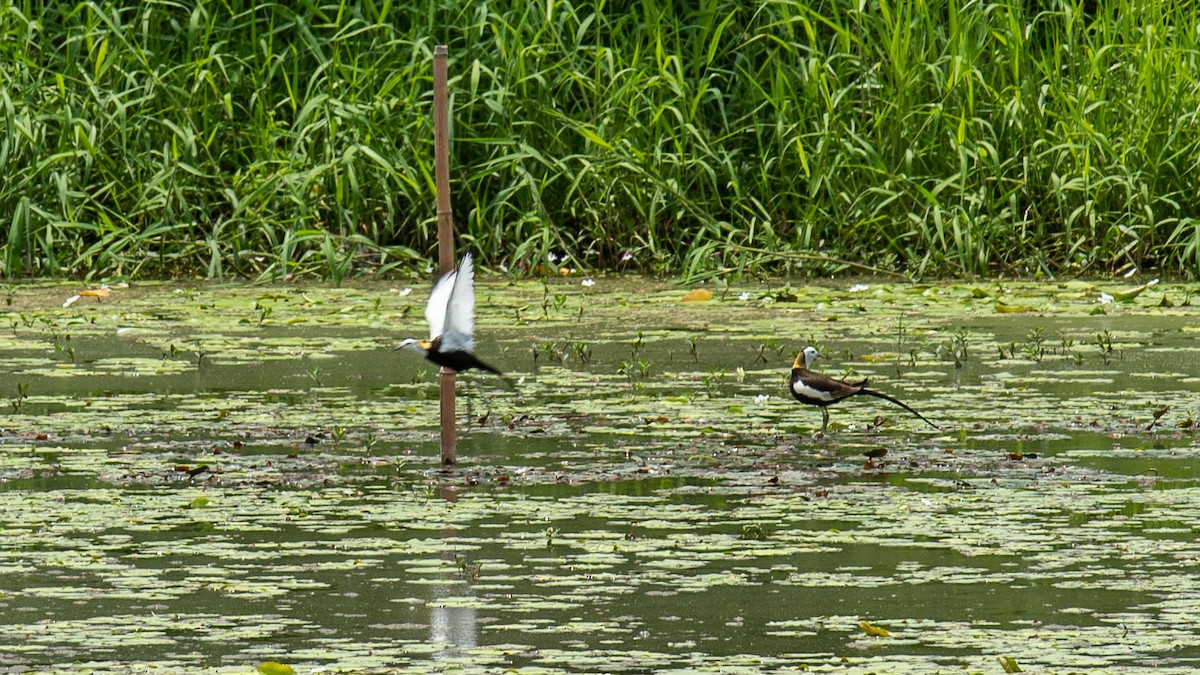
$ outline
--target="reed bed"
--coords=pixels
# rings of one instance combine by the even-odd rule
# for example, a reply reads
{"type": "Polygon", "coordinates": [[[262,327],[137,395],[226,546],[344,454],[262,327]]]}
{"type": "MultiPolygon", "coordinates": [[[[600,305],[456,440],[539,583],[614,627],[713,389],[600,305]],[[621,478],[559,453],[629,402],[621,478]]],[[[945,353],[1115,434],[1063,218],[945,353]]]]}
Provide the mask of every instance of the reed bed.
{"type": "Polygon", "coordinates": [[[53,3],[32,1],[0,3],[0,233],[0,271],[6,276],[284,278],[296,274],[341,279],[422,270],[435,245],[431,95],[432,48],[449,44],[453,115],[453,202],[461,240],[490,266],[518,273],[552,268],[551,257],[579,269],[638,269],[698,279],[727,274],[897,272],[911,276],[1100,274],[1146,269],[1195,276],[1200,272],[1200,6],[1186,1],[759,0],[467,2],[123,2],[53,3]]]}

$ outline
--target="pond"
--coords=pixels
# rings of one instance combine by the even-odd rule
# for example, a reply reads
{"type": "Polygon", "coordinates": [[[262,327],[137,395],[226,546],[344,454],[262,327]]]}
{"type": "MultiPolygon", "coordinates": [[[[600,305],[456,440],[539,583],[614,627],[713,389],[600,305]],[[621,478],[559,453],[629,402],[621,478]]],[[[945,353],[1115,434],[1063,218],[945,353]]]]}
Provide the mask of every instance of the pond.
{"type": "Polygon", "coordinates": [[[75,287],[38,284],[10,287],[0,326],[0,670],[90,672],[247,672],[262,664],[283,663],[299,672],[518,673],[1055,671],[1192,672],[1200,665],[1200,638],[1190,621],[1200,598],[1200,476],[1194,418],[1200,411],[1195,284],[1090,282],[904,284],[867,281],[715,287],[709,300],[684,301],[688,288],[636,279],[600,277],[589,287],[576,278],[513,282],[481,279],[478,288],[479,355],[520,381],[511,391],[488,373],[459,376],[460,463],[452,472],[439,470],[436,370],[415,355],[391,349],[406,335],[422,335],[425,289],[381,284],[342,288],[140,284],[62,306],[75,287]],[[940,432],[888,402],[859,396],[832,407],[829,433],[820,435],[821,413],[792,400],[786,386],[793,357],[808,343],[822,348],[824,373],[870,381],[940,425],[940,432]]]}

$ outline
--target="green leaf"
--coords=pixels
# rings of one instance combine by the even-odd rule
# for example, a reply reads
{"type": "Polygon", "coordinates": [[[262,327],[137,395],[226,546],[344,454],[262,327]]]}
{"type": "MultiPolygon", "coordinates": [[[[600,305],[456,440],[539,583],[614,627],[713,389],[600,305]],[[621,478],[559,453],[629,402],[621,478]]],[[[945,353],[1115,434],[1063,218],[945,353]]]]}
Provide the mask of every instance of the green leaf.
{"type": "Polygon", "coordinates": [[[1018,664],[1015,658],[1006,656],[996,658],[1006,673],[1019,673],[1024,671],[1022,669],[1018,664]]]}

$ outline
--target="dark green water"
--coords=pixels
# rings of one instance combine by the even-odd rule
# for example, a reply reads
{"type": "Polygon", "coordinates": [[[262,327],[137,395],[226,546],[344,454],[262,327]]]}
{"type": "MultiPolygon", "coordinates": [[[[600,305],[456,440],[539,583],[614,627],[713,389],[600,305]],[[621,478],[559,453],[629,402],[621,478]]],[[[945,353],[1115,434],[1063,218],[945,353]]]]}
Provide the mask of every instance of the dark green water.
{"type": "Polygon", "coordinates": [[[459,387],[460,465],[451,473],[438,471],[434,368],[390,346],[419,331],[421,292],[401,296],[392,289],[151,288],[117,290],[109,301],[61,309],[58,288],[19,289],[0,346],[0,669],[59,672],[243,672],[273,660],[306,672],[794,672],[803,668],[842,672],[1000,672],[1000,656],[1046,672],[1191,672],[1200,653],[1189,619],[1200,596],[1200,495],[1192,418],[1200,412],[1193,309],[1180,303],[1190,288],[1166,285],[1127,303],[1098,304],[1100,284],[805,288],[796,303],[763,302],[757,289],[732,289],[706,304],[679,303],[680,289],[601,279],[596,286],[480,285],[480,353],[524,381],[511,393],[486,376],[465,375],[459,387]],[[820,414],[789,399],[784,381],[794,353],[811,341],[824,347],[826,373],[867,378],[943,426],[938,433],[882,400],[852,400],[833,408],[830,436],[819,436],[820,414]],[[1031,306],[1030,314],[998,314],[998,303],[1031,306]],[[891,637],[869,636],[860,622],[887,629],[891,637]]]}

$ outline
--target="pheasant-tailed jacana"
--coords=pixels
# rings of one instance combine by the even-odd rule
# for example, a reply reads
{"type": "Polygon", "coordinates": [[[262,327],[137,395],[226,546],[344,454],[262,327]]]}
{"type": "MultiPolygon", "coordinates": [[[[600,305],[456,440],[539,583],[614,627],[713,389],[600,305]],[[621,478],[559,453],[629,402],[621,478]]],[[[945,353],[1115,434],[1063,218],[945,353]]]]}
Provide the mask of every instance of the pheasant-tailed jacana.
{"type": "Polygon", "coordinates": [[[419,352],[432,363],[459,372],[475,368],[488,371],[500,376],[509,382],[500,371],[477,358],[474,354],[474,271],[470,253],[464,255],[457,269],[447,272],[436,281],[426,307],[425,315],[430,327],[430,337],[429,341],[406,337],[397,347],[419,352]]]}
{"type": "Polygon", "coordinates": [[[848,383],[811,370],[814,361],[821,355],[815,347],[808,346],[796,358],[792,367],[790,387],[793,396],[802,403],[820,407],[823,415],[822,433],[826,432],[829,419],[827,407],[852,396],[863,395],[879,398],[900,406],[936,429],[941,429],[909,406],[890,396],[867,388],[868,381],[864,379],[856,383],[848,383]]]}

